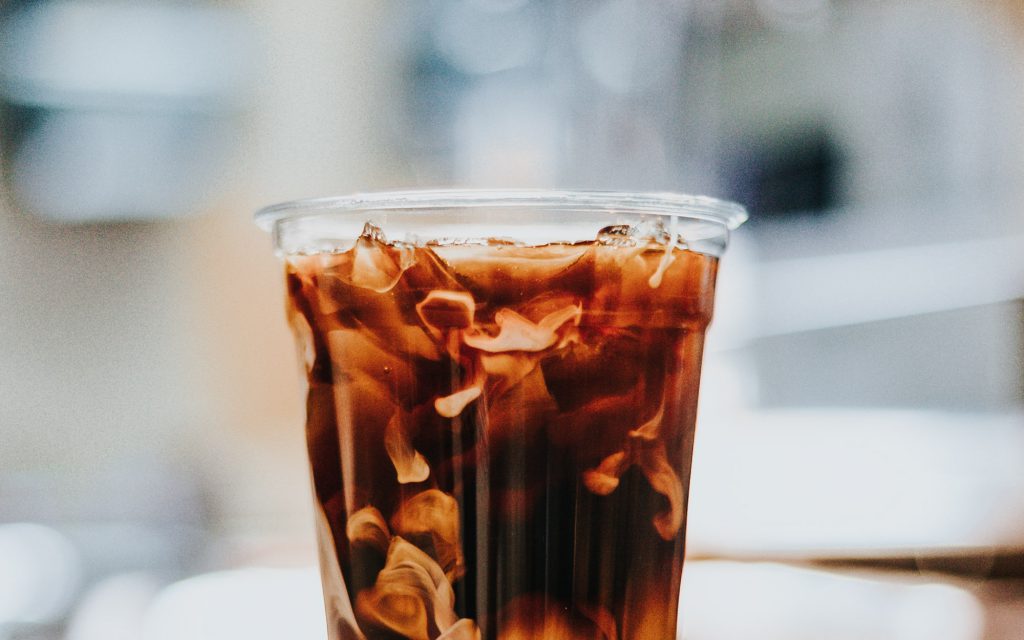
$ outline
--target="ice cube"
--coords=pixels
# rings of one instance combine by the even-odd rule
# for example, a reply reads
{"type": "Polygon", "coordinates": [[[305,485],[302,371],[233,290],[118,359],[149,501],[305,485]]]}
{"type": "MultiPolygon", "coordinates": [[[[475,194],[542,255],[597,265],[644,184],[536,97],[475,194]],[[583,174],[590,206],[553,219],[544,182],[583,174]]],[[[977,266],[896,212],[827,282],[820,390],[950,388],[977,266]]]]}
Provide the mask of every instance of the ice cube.
{"type": "Polygon", "coordinates": [[[403,344],[396,340],[385,348],[366,331],[340,329],[327,332],[327,343],[336,376],[341,376],[340,380],[365,379],[375,382],[386,392],[392,403],[408,409],[423,402],[436,393],[443,382],[440,375],[448,368],[441,362],[415,359],[403,351],[403,344]]]}
{"type": "Polygon", "coordinates": [[[597,245],[616,247],[636,247],[636,240],[633,227],[628,224],[618,224],[602,228],[597,234],[596,241],[597,245]]]}
{"type": "Polygon", "coordinates": [[[636,426],[637,415],[643,412],[643,400],[639,385],[623,396],[601,396],[571,411],[563,412],[558,420],[546,431],[548,439],[554,444],[566,450],[577,463],[584,466],[596,465],[601,460],[615,452],[622,450],[630,430],[636,426]]]}
{"type": "Polygon", "coordinates": [[[541,362],[546,384],[561,410],[570,411],[601,397],[624,395],[631,392],[641,379],[646,363],[641,360],[648,356],[635,332],[623,330],[602,330],[588,329],[574,334],[574,340],[564,345],[564,349],[545,354],[541,362]]]}
{"type": "MultiPolygon", "coordinates": [[[[397,408],[382,385],[375,380],[362,376],[347,380],[344,372],[339,372],[339,382],[333,386],[334,397],[330,407],[336,414],[335,436],[338,446],[332,451],[316,452],[327,461],[327,456],[332,456],[335,465],[340,461],[344,484],[346,513],[351,513],[369,503],[376,504],[381,492],[396,491],[393,467],[383,444],[386,426],[397,408]],[[371,494],[368,488],[373,488],[377,496],[371,494]]],[[[320,467],[314,466],[316,477],[320,472],[320,467]]]]}
{"type": "Polygon", "coordinates": [[[591,287],[593,269],[586,259],[588,254],[587,247],[574,245],[550,245],[545,247],[487,246],[462,245],[434,248],[451,267],[458,278],[479,303],[488,305],[492,308],[509,307],[518,308],[524,303],[548,291],[563,291],[579,296],[587,296],[591,287]]]}
{"type": "Polygon", "coordinates": [[[387,243],[387,239],[386,236],[381,228],[369,221],[367,221],[364,225],[359,239],[365,239],[368,241],[383,245],[387,243]]]}
{"type": "Polygon", "coordinates": [[[398,281],[402,274],[412,263],[411,248],[388,245],[382,230],[368,222],[353,248],[347,252],[349,260],[341,262],[330,271],[352,285],[380,293],[388,292],[398,281]]]}
{"type": "Polygon", "coordinates": [[[516,384],[488,398],[488,409],[486,413],[488,437],[493,440],[492,446],[499,446],[503,440],[514,439],[516,445],[521,446],[524,439],[541,433],[543,429],[551,423],[557,408],[544,383],[543,376],[538,368],[534,368],[516,384]]]}
{"type": "Polygon", "coordinates": [[[686,244],[675,231],[674,222],[670,222],[667,230],[662,220],[649,220],[632,226],[620,225],[603,229],[592,249],[594,269],[594,291],[592,303],[587,305],[584,324],[626,326],[655,326],[676,327],[684,325],[705,323],[710,316],[716,258],[686,250],[686,244]]]}
{"type": "MultiPolygon", "coordinates": [[[[441,352],[436,343],[422,328],[412,308],[413,301],[404,299],[412,295],[399,285],[384,294],[356,286],[338,273],[341,267],[331,267],[316,276],[317,288],[315,298],[323,315],[320,319],[322,332],[334,329],[359,329],[385,350],[397,351],[436,361],[441,359],[441,352]]],[[[331,260],[351,259],[347,256],[330,256],[331,260]]]]}
{"type": "Polygon", "coordinates": [[[630,327],[663,327],[704,326],[710,318],[717,262],[715,258],[677,248],[651,244],[639,250],[610,247],[595,247],[595,287],[592,302],[585,310],[584,325],[630,327]]]}
{"type": "Polygon", "coordinates": [[[420,299],[428,292],[432,290],[446,290],[453,291],[466,290],[453,268],[434,251],[432,247],[417,246],[413,252],[415,258],[414,262],[403,274],[402,283],[407,290],[417,293],[416,299],[420,299]]]}
{"type": "Polygon", "coordinates": [[[651,218],[643,219],[632,226],[631,234],[635,239],[638,244],[648,245],[653,244],[666,246],[672,244],[675,221],[674,217],[670,219],[671,229],[666,229],[663,218],[659,216],[651,218]]]}
{"type": "Polygon", "coordinates": [[[564,310],[570,307],[581,307],[581,296],[559,290],[554,289],[545,291],[527,301],[515,306],[514,310],[534,323],[538,323],[544,318],[555,312],[564,310]]]}

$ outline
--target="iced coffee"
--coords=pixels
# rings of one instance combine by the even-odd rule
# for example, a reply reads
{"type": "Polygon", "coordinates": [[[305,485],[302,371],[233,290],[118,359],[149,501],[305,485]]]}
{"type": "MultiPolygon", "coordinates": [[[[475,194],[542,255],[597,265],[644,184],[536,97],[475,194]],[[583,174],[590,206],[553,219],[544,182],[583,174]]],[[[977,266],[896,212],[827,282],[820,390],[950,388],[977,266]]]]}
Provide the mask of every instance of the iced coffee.
{"type": "Polygon", "coordinates": [[[704,333],[711,316],[718,257],[692,248],[686,236],[656,219],[608,226],[584,241],[532,243],[499,238],[389,237],[387,226],[367,223],[355,243],[285,253],[289,316],[308,379],[306,432],[318,513],[321,560],[331,639],[672,640],[676,637],[689,477],[704,333]]]}

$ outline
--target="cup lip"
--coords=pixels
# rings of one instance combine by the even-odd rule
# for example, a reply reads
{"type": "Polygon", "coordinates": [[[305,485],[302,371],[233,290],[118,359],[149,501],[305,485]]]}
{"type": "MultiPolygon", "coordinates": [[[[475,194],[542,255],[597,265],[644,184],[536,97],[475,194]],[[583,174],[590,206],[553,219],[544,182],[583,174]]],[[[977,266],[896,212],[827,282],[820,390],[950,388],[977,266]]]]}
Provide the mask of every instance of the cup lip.
{"type": "Polygon", "coordinates": [[[258,210],[254,215],[255,224],[270,232],[280,222],[331,213],[395,211],[410,212],[444,209],[469,209],[479,207],[502,208],[532,208],[581,212],[589,210],[606,213],[669,215],[720,224],[729,231],[734,230],[749,218],[746,209],[740,204],[712,197],[671,192],[635,192],[587,190],[446,188],[365,192],[341,196],[300,199],[274,204],[258,210]]]}

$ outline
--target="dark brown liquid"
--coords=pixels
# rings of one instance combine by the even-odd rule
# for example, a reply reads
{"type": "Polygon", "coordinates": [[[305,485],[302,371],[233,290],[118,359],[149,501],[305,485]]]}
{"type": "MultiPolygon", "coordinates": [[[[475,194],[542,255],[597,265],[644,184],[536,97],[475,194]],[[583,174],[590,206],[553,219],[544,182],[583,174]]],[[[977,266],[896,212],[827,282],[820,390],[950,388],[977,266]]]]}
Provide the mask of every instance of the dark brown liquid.
{"type": "Polygon", "coordinates": [[[287,268],[290,315],[307,368],[309,383],[307,434],[316,495],[321,511],[321,560],[332,638],[438,638],[674,640],[683,556],[685,510],[704,329],[711,317],[717,259],[633,235],[625,228],[608,228],[596,242],[526,247],[495,243],[416,247],[388,243],[370,226],[349,251],[288,257],[287,268]]]}

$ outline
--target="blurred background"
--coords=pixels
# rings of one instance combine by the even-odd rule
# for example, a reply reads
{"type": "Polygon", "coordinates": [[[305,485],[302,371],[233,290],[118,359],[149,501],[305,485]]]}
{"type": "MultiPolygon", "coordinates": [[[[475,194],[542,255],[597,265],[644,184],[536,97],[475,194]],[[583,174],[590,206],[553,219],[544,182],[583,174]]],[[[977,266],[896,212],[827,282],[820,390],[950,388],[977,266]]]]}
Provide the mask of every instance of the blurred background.
{"type": "Polygon", "coordinates": [[[261,205],[292,198],[414,186],[542,186],[694,192],[738,200],[752,211],[723,264],[716,322],[709,339],[692,492],[684,610],[687,639],[998,640],[1024,638],[1024,79],[1024,4],[1019,0],[365,0],[138,1],[0,0],[0,629],[0,640],[89,640],[323,637],[296,358],[284,321],[282,269],[250,214],[261,205]]]}

